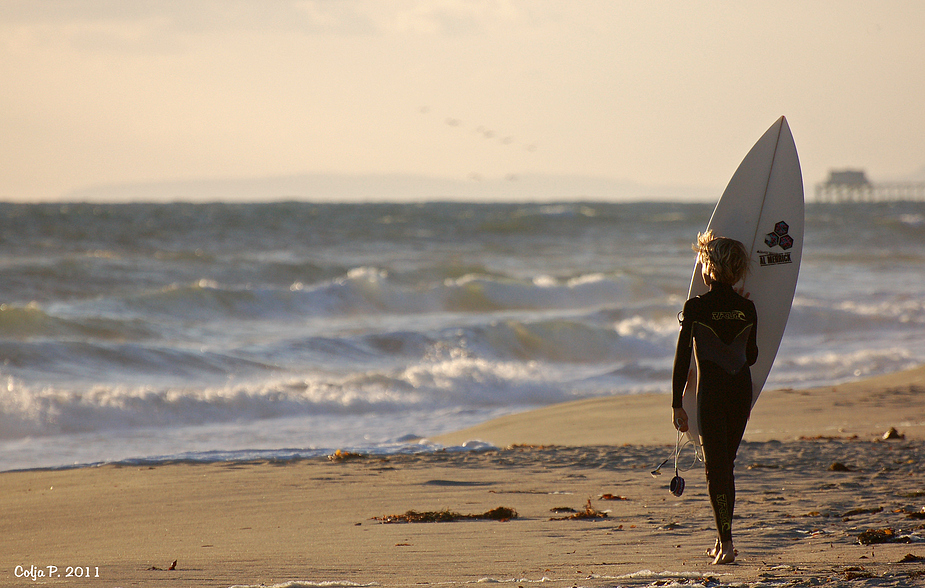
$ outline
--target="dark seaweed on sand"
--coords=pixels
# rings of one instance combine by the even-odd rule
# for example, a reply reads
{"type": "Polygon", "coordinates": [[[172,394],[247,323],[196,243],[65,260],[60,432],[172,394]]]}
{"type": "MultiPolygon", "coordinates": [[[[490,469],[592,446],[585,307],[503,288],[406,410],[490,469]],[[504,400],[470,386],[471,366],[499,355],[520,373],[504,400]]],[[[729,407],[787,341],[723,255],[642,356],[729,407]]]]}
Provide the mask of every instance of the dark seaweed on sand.
{"type": "Polygon", "coordinates": [[[552,520],[569,520],[592,519],[608,518],[608,514],[604,512],[596,510],[591,504],[591,499],[589,498],[583,510],[575,512],[569,516],[549,519],[552,520]]]}
{"type": "Polygon", "coordinates": [[[881,529],[872,529],[865,531],[858,535],[858,542],[863,545],[881,544],[888,543],[910,543],[914,540],[906,535],[901,534],[892,528],[883,528],[881,529]]]}
{"type": "Polygon", "coordinates": [[[354,460],[360,460],[368,458],[368,455],[346,451],[338,449],[332,454],[328,456],[328,460],[334,462],[342,462],[354,460]]]}
{"type": "Polygon", "coordinates": [[[498,507],[484,513],[478,514],[461,514],[450,510],[418,512],[411,509],[403,514],[382,516],[373,518],[383,523],[418,523],[451,522],[462,520],[486,520],[507,521],[518,517],[516,510],[505,507],[498,507]]]}

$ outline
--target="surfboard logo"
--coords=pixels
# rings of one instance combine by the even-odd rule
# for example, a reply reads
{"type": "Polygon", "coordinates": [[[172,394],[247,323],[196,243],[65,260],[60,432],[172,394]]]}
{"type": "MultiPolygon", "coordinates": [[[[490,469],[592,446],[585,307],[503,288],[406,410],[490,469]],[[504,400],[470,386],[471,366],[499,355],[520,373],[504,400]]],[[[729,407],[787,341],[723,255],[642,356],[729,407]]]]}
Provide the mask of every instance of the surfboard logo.
{"type": "Polygon", "coordinates": [[[764,242],[769,248],[780,247],[785,252],[758,251],[759,255],[759,262],[761,266],[787,264],[792,263],[791,255],[788,250],[792,248],[794,244],[794,239],[789,234],[789,225],[783,220],[776,223],[773,231],[766,234],[764,242]]]}

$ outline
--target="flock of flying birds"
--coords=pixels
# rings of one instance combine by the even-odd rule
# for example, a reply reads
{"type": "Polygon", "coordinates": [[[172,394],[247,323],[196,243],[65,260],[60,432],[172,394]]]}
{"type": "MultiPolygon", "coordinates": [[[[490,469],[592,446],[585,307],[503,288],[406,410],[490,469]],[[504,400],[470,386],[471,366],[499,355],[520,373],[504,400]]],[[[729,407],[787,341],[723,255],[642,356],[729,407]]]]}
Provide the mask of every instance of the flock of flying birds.
{"type": "MultiPolygon", "coordinates": [[[[520,143],[511,136],[496,131],[483,125],[472,127],[465,125],[461,119],[457,117],[449,116],[444,119],[444,125],[462,130],[470,127],[473,135],[482,137],[485,140],[494,141],[503,146],[515,146],[519,145],[526,151],[531,153],[537,151],[537,145],[535,142],[529,143],[520,143]]],[[[430,115],[431,109],[427,106],[420,106],[419,113],[423,115],[430,115]]],[[[481,180],[480,174],[470,174],[470,179],[481,180]]],[[[505,178],[509,180],[513,180],[517,177],[512,174],[505,178]]]]}

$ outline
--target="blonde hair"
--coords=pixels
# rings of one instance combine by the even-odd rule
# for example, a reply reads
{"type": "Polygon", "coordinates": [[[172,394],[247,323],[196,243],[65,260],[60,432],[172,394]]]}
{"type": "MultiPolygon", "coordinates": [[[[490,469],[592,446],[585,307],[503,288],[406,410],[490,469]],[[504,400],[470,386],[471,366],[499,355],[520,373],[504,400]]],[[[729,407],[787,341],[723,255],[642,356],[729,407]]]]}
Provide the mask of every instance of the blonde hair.
{"type": "Polygon", "coordinates": [[[699,233],[693,249],[698,255],[698,259],[705,269],[707,274],[715,281],[729,285],[733,285],[746,277],[749,267],[749,253],[741,242],[730,238],[714,236],[713,231],[709,230],[704,233],[699,233]]]}

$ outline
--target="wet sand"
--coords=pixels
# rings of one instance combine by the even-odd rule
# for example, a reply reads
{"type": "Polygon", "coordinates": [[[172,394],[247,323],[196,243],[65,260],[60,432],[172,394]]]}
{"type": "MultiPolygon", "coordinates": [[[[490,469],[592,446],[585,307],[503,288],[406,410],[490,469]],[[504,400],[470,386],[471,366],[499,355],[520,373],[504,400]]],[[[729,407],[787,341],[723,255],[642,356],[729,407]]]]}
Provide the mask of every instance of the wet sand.
{"type": "Polygon", "coordinates": [[[734,529],[739,556],[734,565],[712,566],[704,553],[715,537],[701,467],[682,473],[688,483],[683,497],[674,497],[666,489],[673,470],[654,478],[649,471],[670,454],[674,441],[667,395],[620,397],[575,402],[504,418],[438,440],[446,444],[477,438],[505,449],[475,452],[440,452],[421,455],[197,465],[180,462],[152,467],[108,466],[55,471],[1,473],[0,586],[316,586],[451,586],[490,582],[548,587],[694,585],[709,577],[718,585],[912,586],[925,584],[925,472],[925,367],[907,372],[817,390],[765,392],[759,401],[737,461],[738,498],[734,529]],[[499,507],[515,509],[517,518],[429,523],[383,523],[382,518],[411,510],[479,514],[499,507]],[[904,438],[881,439],[894,426],[904,438]],[[35,582],[23,572],[43,573],[35,582]],[[570,518],[584,511],[596,517],[570,518]]]}

